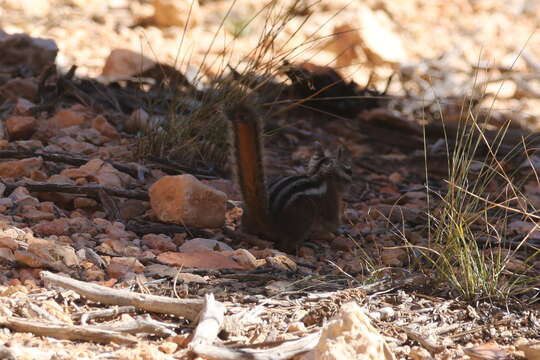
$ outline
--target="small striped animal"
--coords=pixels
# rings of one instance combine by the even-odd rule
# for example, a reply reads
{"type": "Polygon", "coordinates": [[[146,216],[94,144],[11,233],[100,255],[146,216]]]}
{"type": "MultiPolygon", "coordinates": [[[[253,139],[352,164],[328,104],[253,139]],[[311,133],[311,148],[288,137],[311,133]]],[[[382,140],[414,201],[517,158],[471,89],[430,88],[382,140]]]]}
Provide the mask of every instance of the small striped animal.
{"type": "Polygon", "coordinates": [[[289,252],[295,251],[310,234],[313,230],[333,232],[337,231],[341,223],[342,197],[351,182],[352,171],[349,158],[345,153],[344,148],[340,147],[335,157],[323,150],[320,144],[316,143],[314,154],[309,161],[306,173],[302,175],[281,177],[267,184],[264,172],[262,149],[262,135],[260,119],[256,113],[246,105],[236,105],[228,109],[225,113],[231,124],[236,173],[244,201],[245,208],[242,218],[242,229],[249,233],[262,236],[275,242],[279,249],[289,252]]]}

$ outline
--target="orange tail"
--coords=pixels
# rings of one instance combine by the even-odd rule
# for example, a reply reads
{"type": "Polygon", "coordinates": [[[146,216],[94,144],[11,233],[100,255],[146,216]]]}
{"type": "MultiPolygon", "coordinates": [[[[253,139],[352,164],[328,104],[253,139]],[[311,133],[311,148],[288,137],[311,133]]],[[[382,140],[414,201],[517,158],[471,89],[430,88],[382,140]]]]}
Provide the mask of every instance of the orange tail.
{"type": "Polygon", "coordinates": [[[234,157],[236,164],[236,172],[246,208],[243,218],[243,225],[248,232],[257,234],[266,233],[269,228],[269,219],[266,188],[262,155],[262,134],[260,120],[255,111],[244,105],[237,105],[227,110],[227,116],[231,122],[234,142],[234,157]]]}

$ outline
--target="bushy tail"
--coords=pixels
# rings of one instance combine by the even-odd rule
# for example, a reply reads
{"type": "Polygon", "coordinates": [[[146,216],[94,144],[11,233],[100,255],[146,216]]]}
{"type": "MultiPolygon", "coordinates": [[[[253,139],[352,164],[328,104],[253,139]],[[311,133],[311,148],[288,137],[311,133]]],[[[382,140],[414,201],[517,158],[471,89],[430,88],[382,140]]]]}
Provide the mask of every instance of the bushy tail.
{"type": "Polygon", "coordinates": [[[269,226],[268,199],[266,188],[262,152],[262,135],[261,122],[257,113],[247,105],[235,105],[225,110],[227,118],[230,122],[232,131],[231,137],[233,140],[233,157],[236,173],[243,197],[245,205],[245,212],[242,221],[243,226],[246,231],[255,234],[262,234],[267,233],[269,226]]]}

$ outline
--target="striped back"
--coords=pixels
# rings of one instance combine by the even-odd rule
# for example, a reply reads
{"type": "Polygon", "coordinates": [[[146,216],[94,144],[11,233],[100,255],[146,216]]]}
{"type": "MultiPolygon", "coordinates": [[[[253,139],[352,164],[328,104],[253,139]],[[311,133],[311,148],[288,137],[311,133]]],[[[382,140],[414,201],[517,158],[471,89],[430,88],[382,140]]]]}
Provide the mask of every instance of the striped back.
{"type": "Polygon", "coordinates": [[[328,153],[323,151],[318,141],[314,153],[308,164],[307,174],[303,175],[290,176],[279,178],[270,183],[267,190],[269,211],[270,214],[278,214],[289,204],[301,197],[306,197],[316,199],[324,198],[332,186],[337,188],[332,190],[342,191],[351,181],[351,166],[342,147],[335,158],[328,153]]]}

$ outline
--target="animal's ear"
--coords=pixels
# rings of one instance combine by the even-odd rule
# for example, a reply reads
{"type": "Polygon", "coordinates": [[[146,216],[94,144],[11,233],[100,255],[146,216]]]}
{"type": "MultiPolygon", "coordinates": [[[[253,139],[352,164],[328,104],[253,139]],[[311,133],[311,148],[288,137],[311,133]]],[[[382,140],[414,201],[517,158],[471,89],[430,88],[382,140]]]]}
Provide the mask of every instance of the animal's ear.
{"type": "Polygon", "coordinates": [[[313,154],[310,159],[308,163],[307,170],[308,174],[314,174],[318,169],[325,156],[324,150],[320,142],[316,141],[313,146],[313,154]]]}

